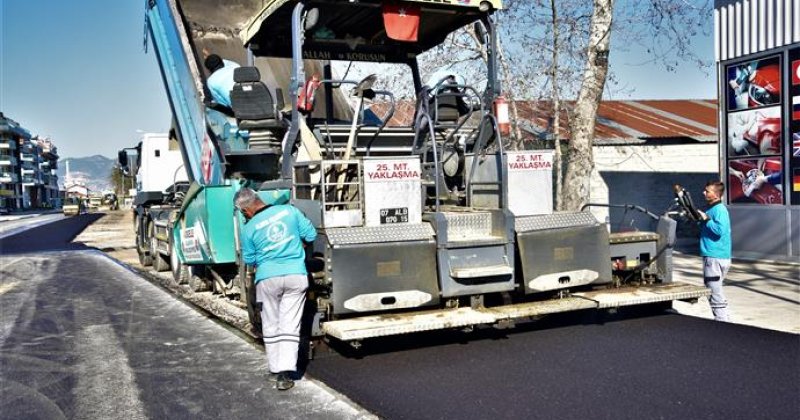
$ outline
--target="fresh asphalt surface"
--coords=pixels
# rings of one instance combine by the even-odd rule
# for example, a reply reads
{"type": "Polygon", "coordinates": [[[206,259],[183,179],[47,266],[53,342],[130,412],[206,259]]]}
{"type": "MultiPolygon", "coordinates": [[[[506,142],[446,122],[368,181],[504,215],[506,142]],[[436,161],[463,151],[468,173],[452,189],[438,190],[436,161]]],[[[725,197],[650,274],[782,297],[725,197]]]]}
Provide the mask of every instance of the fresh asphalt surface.
{"type": "Polygon", "coordinates": [[[70,242],[91,223],[102,217],[102,213],[91,213],[65,218],[59,221],[32,228],[0,239],[0,254],[35,252],[51,250],[70,250],[87,249],[82,245],[70,242]]]}
{"type": "Polygon", "coordinates": [[[800,419],[800,336],[784,333],[672,314],[643,316],[622,312],[604,319],[586,314],[574,314],[546,319],[530,327],[504,334],[496,331],[478,332],[473,340],[465,334],[441,333],[364,344],[363,353],[344,357],[332,354],[311,362],[308,372],[381,417],[397,419],[800,419]]]}
{"type": "MultiPolygon", "coordinates": [[[[361,352],[323,353],[309,364],[307,372],[379,416],[392,419],[607,419],[798,419],[800,410],[800,336],[670,314],[642,317],[623,311],[615,316],[582,313],[553,316],[511,331],[441,332],[365,342],[361,352]]],[[[0,317],[0,418],[355,418],[358,412],[332,409],[333,403],[309,391],[305,380],[286,396],[268,388],[263,381],[263,356],[260,351],[100,254],[69,242],[95,215],[84,215],[37,228],[1,240],[0,317]],[[34,252],[43,249],[72,251],[34,252]]]]}

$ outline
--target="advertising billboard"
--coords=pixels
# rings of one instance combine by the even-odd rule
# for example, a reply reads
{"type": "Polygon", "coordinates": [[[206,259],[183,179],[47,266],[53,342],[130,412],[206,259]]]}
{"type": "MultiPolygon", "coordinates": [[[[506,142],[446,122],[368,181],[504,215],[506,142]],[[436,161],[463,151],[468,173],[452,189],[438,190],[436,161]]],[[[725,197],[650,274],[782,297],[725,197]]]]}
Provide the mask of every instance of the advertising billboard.
{"type": "Polygon", "coordinates": [[[775,55],[728,65],[725,70],[726,79],[726,124],[725,141],[727,169],[728,203],[748,203],[764,205],[781,205],[787,201],[783,190],[784,180],[783,155],[785,146],[782,85],[782,56],[775,55]]]}

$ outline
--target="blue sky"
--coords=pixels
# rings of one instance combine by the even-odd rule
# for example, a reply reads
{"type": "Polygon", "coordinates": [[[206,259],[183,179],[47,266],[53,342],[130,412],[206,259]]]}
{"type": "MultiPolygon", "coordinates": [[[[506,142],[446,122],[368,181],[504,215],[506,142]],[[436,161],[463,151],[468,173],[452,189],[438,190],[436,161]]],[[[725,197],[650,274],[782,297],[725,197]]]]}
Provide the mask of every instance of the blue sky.
{"type": "MultiPolygon", "coordinates": [[[[98,154],[114,158],[119,149],[134,145],[138,140],[138,131],[166,132],[170,125],[170,111],[153,51],[145,54],[143,50],[144,0],[88,0],[74,1],[52,0],[0,0],[0,111],[34,133],[51,137],[58,147],[61,157],[80,157],[98,154]]],[[[676,72],[667,73],[658,65],[640,65],[648,59],[639,51],[614,51],[614,43],[621,40],[612,38],[611,66],[631,93],[626,95],[615,94],[614,99],[704,99],[716,97],[716,81],[710,71],[683,64],[676,72]]],[[[713,58],[711,39],[701,39],[697,46],[697,52],[713,58]]]]}

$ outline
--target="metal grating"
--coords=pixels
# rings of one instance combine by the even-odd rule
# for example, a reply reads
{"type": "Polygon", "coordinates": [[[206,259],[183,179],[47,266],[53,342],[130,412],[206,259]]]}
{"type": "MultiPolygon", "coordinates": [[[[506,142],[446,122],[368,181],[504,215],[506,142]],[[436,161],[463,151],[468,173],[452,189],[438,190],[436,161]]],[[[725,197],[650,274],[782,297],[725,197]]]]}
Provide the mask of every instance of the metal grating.
{"type": "Polygon", "coordinates": [[[463,213],[447,212],[443,214],[447,222],[447,236],[449,241],[456,241],[477,238],[486,238],[492,236],[492,214],[487,212],[463,213]]]}
{"type": "Polygon", "coordinates": [[[339,245],[394,242],[400,242],[426,240],[431,240],[434,236],[434,231],[431,225],[427,223],[420,223],[418,224],[398,224],[368,227],[358,227],[327,229],[326,232],[330,244],[334,246],[339,245]]]}
{"type": "Polygon", "coordinates": [[[598,222],[591,213],[585,212],[576,212],[572,213],[563,212],[545,215],[538,215],[519,217],[515,219],[515,230],[518,232],[525,232],[554,229],[584,226],[593,226],[598,224],[598,222]]]}

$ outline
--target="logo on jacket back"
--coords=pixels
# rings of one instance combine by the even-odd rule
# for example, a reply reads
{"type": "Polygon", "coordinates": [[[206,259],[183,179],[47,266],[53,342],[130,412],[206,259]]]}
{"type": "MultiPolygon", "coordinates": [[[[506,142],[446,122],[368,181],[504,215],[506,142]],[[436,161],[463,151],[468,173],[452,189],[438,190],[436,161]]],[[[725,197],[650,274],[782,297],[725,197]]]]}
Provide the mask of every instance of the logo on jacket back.
{"type": "Polygon", "coordinates": [[[285,238],[287,232],[287,228],[285,224],[281,221],[276,221],[278,222],[273,223],[268,227],[267,231],[267,235],[268,239],[272,242],[278,242],[285,238]]]}

